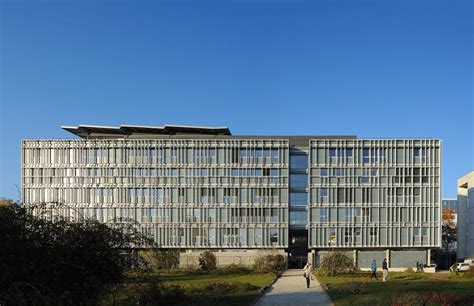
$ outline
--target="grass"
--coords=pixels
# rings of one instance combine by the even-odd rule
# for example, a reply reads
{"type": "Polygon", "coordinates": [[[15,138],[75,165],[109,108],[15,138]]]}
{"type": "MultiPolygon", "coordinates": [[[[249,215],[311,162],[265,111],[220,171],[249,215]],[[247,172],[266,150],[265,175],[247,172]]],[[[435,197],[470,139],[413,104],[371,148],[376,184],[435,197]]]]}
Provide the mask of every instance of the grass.
{"type": "Polygon", "coordinates": [[[421,305],[425,304],[434,305],[472,305],[474,302],[474,279],[445,273],[439,274],[397,272],[389,272],[388,282],[382,283],[382,273],[377,274],[379,280],[370,280],[370,272],[359,272],[352,274],[346,274],[338,276],[325,276],[316,271],[316,276],[326,291],[330,296],[336,306],[343,305],[421,305]]]}
{"type": "Polygon", "coordinates": [[[264,274],[251,271],[245,271],[233,273],[223,273],[222,271],[206,272],[198,271],[173,270],[171,271],[155,271],[147,273],[130,273],[124,283],[114,291],[104,297],[101,304],[104,305],[123,305],[138,304],[139,296],[143,285],[152,283],[157,280],[163,285],[170,288],[175,288],[179,287],[180,293],[176,294],[173,298],[167,298],[166,304],[179,305],[193,305],[197,306],[208,305],[221,305],[232,306],[249,305],[257,296],[261,288],[271,283],[274,277],[274,274],[264,274]]]}

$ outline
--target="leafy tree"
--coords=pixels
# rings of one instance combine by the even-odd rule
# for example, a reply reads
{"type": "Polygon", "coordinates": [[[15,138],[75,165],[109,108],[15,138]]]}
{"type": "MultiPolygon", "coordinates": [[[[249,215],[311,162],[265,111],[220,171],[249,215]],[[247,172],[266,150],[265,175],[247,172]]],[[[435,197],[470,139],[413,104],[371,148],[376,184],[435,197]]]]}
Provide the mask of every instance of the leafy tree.
{"type": "Polygon", "coordinates": [[[451,249],[457,240],[456,225],[454,222],[454,208],[450,207],[446,208],[442,208],[442,238],[443,248],[447,251],[451,249]]]}
{"type": "Polygon", "coordinates": [[[321,270],[328,275],[334,276],[342,273],[351,272],[354,268],[354,264],[352,259],[344,254],[340,252],[335,252],[326,256],[322,259],[321,266],[321,270]]]}
{"type": "Polygon", "coordinates": [[[129,267],[138,265],[139,257],[134,248],[138,242],[138,237],[95,221],[87,220],[76,223],[61,219],[53,221],[35,217],[28,213],[21,205],[8,205],[0,207],[0,305],[19,304],[23,305],[88,304],[96,304],[100,296],[111,287],[123,280],[124,274],[129,267]]]}
{"type": "Polygon", "coordinates": [[[199,259],[199,264],[202,270],[208,271],[210,270],[214,270],[216,267],[216,255],[209,251],[204,251],[206,252],[201,253],[199,259]]]}
{"type": "Polygon", "coordinates": [[[446,251],[451,249],[456,241],[457,241],[457,233],[456,228],[451,226],[448,224],[443,224],[442,227],[442,239],[443,247],[446,251]]]}
{"type": "Polygon", "coordinates": [[[4,198],[0,198],[0,206],[13,205],[14,203],[14,201],[10,199],[4,198]]]}

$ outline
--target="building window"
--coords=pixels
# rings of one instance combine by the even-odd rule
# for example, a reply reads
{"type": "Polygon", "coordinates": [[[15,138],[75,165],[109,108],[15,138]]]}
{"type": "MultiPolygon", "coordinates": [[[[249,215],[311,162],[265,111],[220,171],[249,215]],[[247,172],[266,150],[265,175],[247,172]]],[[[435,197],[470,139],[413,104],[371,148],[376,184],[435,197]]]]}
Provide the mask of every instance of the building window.
{"type": "Polygon", "coordinates": [[[415,148],[414,147],[413,152],[414,157],[420,157],[420,155],[421,149],[419,148],[415,148]]]}
{"type": "Polygon", "coordinates": [[[306,206],[308,202],[308,193],[297,193],[291,192],[290,195],[290,206],[306,206]]]}
{"type": "Polygon", "coordinates": [[[327,168],[324,168],[320,169],[320,175],[321,177],[325,177],[328,176],[328,170],[327,168]]]}
{"type": "Polygon", "coordinates": [[[373,245],[373,243],[377,243],[377,238],[378,234],[377,229],[378,228],[372,227],[370,229],[370,241],[373,245]]]}
{"type": "Polygon", "coordinates": [[[328,196],[328,190],[327,188],[324,188],[320,189],[320,197],[323,198],[327,198],[328,196]]]}
{"type": "Polygon", "coordinates": [[[308,176],[305,174],[291,174],[290,177],[290,187],[293,188],[306,188],[308,183],[308,176]]]}
{"type": "Polygon", "coordinates": [[[328,244],[334,246],[337,244],[336,229],[332,227],[330,227],[328,233],[328,244]]]}
{"type": "Polygon", "coordinates": [[[232,168],[231,171],[231,176],[238,176],[239,172],[239,170],[235,168],[232,168]]]}
{"type": "Polygon", "coordinates": [[[320,221],[321,223],[325,223],[328,222],[328,208],[320,208],[320,221]]]}
{"type": "Polygon", "coordinates": [[[345,169],[341,168],[335,168],[334,171],[335,172],[335,176],[344,176],[345,174],[345,169]]]}
{"type": "Polygon", "coordinates": [[[360,228],[356,228],[354,229],[355,235],[355,242],[360,244],[361,242],[361,230],[360,228]]]}
{"type": "Polygon", "coordinates": [[[306,225],[307,223],[307,212],[305,211],[290,211],[290,225],[306,225]]]}
{"type": "Polygon", "coordinates": [[[369,208],[362,208],[362,222],[365,223],[369,222],[369,218],[370,210],[369,208]]]}
{"type": "Polygon", "coordinates": [[[368,149],[363,149],[363,163],[369,163],[370,161],[370,150],[368,149]]]}
{"type": "Polygon", "coordinates": [[[355,222],[359,222],[360,224],[361,220],[361,208],[354,208],[354,218],[355,222]]]}
{"type": "Polygon", "coordinates": [[[350,228],[346,228],[345,230],[345,234],[344,236],[346,245],[347,244],[353,243],[352,242],[352,229],[350,228]]]}
{"type": "Polygon", "coordinates": [[[300,169],[304,168],[304,169],[308,168],[308,156],[306,155],[293,155],[291,156],[290,157],[290,167],[293,168],[300,168],[300,169]]]}
{"type": "Polygon", "coordinates": [[[349,223],[352,222],[353,222],[352,208],[345,208],[345,222],[349,223]]]}
{"type": "Polygon", "coordinates": [[[257,228],[256,230],[255,228],[255,241],[256,245],[262,245],[262,230],[261,228],[257,228]]]}
{"type": "Polygon", "coordinates": [[[274,228],[270,229],[270,243],[273,244],[277,244],[278,242],[278,229],[274,228]]]}
{"type": "Polygon", "coordinates": [[[336,157],[337,155],[337,150],[334,148],[330,148],[329,151],[329,155],[330,159],[332,157],[336,157]]]}
{"type": "Polygon", "coordinates": [[[346,149],[345,152],[346,157],[352,157],[353,155],[353,149],[349,148],[350,149],[346,149]]]}

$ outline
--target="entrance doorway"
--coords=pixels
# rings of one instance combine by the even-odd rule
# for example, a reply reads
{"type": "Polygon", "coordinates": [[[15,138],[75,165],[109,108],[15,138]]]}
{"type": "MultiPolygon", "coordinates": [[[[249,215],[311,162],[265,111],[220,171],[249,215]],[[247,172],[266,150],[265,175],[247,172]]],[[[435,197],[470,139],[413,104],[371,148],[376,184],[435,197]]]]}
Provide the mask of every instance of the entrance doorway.
{"type": "Polygon", "coordinates": [[[289,249],[288,264],[289,268],[302,268],[306,265],[307,261],[308,245],[308,234],[307,230],[290,230],[289,245],[289,249]]]}

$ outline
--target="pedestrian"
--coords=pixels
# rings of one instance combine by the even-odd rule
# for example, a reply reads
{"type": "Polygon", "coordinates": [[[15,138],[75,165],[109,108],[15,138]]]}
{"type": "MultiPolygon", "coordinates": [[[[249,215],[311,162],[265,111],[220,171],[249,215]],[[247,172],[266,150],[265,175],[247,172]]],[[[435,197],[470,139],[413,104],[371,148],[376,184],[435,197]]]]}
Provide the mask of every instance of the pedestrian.
{"type": "Polygon", "coordinates": [[[383,275],[383,282],[386,282],[386,280],[388,276],[388,267],[387,260],[385,257],[382,265],[383,275]]]}
{"type": "Polygon", "coordinates": [[[304,276],[306,279],[307,288],[311,287],[310,286],[310,279],[312,279],[312,267],[310,263],[307,263],[303,269],[304,273],[304,276]]]}
{"type": "Polygon", "coordinates": [[[416,263],[416,272],[420,272],[420,265],[418,261],[416,263]]]}
{"type": "Polygon", "coordinates": [[[371,265],[371,279],[375,277],[376,280],[377,278],[376,271],[377,269],[376,260],[374,259],[371,265]]]}

